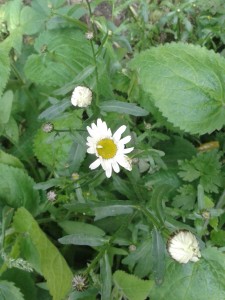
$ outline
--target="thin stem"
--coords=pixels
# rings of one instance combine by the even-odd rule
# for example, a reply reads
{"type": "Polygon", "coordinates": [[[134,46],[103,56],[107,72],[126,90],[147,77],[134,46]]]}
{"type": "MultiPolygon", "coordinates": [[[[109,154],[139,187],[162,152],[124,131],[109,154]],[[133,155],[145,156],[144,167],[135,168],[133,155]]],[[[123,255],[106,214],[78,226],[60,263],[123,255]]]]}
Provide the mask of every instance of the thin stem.
{"type": "MultiPolygon", "coordinates": [[[[96,106],[98,106],[99,100],[99,81],[98,68],[97,64],[96,55],[93,42],[91,38],[90,41],[92,52],[93,57],[94,61],[95,69],[96,85],[96,106]]],[[[86,2],[87,4],[90,17],[91,24],[93,35],[95,31],[94,25],[92,19],[93,14],[92,13],[91,7],[89,1],[90,0],[86,0],[86,2]]]]}
{"type": "Polygon", "coordinates": [[[126,220],[124,222],[111,238],[109,240],[107,243],[108,244],[103,245],[103,246],[96,257],[93,260],[84,273],[84,275],[88,275],[93,268],[95,267],[99,260],[100,260],[111,245],[113,241],[117,238],[118,234],[125,229],[134,217],[136,215],[136,211],[134,214],[126,218],[126,220]]]}

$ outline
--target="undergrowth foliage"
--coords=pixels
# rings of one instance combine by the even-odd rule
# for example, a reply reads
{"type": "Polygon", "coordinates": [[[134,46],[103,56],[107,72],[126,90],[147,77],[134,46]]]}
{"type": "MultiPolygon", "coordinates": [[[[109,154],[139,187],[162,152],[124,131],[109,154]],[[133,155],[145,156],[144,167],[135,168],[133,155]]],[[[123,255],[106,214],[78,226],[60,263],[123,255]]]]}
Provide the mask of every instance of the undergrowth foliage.
{"type": "Polygon", "coordinates": [[[138,1],[130,0],[88,0],[84,1],[46,0],[1,0],[0,11],[0,206],[1,213],[0,263],[0,293],[5,300],[63,300],[67,299],[138,300],[192,300],[225,300],[225,212],[225,130],[225,9],[223,0],[138,1]]]}

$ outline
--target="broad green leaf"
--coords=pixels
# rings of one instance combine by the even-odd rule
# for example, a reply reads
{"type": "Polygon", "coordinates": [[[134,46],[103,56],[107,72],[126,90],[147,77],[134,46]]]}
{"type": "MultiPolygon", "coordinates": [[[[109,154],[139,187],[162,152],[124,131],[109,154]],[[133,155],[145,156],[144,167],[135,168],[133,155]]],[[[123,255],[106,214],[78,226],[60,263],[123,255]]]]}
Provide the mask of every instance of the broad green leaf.
{"type": "Polygon", "coordinates": [[[0,99],[0,108],[1,106],[0,115],[0,123],[6,124],[9,120],[11,112],[12,105],[13,99],[13,92],[9,90],[7,91],[6,91],[0,99]]]}
{"type": "Polygon", "coordinates": [[[225,265],[225,255],[217,250],[216,248],[209,248],[202,251],[202,257],[198,262],[194,263],[180,264],[176,262],[172,261],[168,264],[163,284],[159,286],[154,286],[151,291],[150,296],[151,300],[172,300],[181,299],[190,300],[194,299],[203,300],[225,300],[225,275],[224,271],[225,265]]]}
{"type": "Polygon", "coordinates": [[[92,54],[90,44],[85,38],[84,34],[79,31],[72,29],[67,29],[63,30],[53,30],[44,32],[40,34],[35,43],[35,48],[40,54],[32,54],[28,59],[25,65],[25,73],[28,78],[38,84],[52,86],[61,86],[72,80],[76,76],[86,67],[93,64],[92,54]]]}
{"type": "Polygon", "coordinates": [[[80,118],[79,119],[80,112],[76,111],[72,113],[63,114],[60,118],[52,122],[56,130],[62,130],[62,131],[57,133],[53,132],[49,133],[45,133],[42,129],[39,129],[35,138],[34,143],[34,150],[35,154],[39,160],[41,162],[49,168],[64,169],[68,163],[69,155],[72,146],[74,142],[75,138],[72,134],[68,132],[63,130],[69,130],[74,131],[80,128],[82,124],[80,118]]]}
{"type": "Polygon", "coordinates": [[[211,51],[197,46],[179,43],[172,43],[147,50],[138,55],[131,61],[130,66],[132,69],[137,71],[139,81],[145,91],[151,93],[154,100],[154,104],[171,123],[185,131],[192,133],[205,134],[221,128],[225,123],[225,66],[225,59],[211,51]]]}
{"type": "Polygon", "coordinates": [[[73,275],[67,264],[65,260],[58,250],[48,239],[30,213],[24,208],[19,208],[15,214],[14,219],[14,228],[19,232],[23,234],[29,234],[30,237],[38,253],[39,253],[41,268],[43,275],[47,281],[47,285],[52,296],[54,300],[64,300],[71,287],[71,282],[73,275]]]}
{"type": "Polygon", "coordinates": [[[19,137],[19,131],[18,126],[14,118],[11,116],[7,124],[4,124],[4,129],[3,134],[6,138],[10,140],[11,143],[16,144],[18,143],[19,137]]]}
{"type": "Polygon", "coordinates": [[[143,280],[133,275],[131,275],[123,271],[118,270],[113,274],[113,278],[115,285],[122,295],[129,299],[130,300],[145,300],[149,294],[153,283],[151,280],[143,280]]]}
{"type": "Polygon", "coordinates": [[[31,35],[39,32],[42,27],[44,22],[43,15],[42,15],[29,6],[26,6],[21,10],[20,19],[23,34],[31,35]]]}
{"type": "Polygon", "coordinates": [[[22,169],[17,168],[0,163],[0,197],[1,201],[9,206],[16,208],[23,206],[31,212],[35,215],[38,209],[39,200],[39,196],[38,192],[33,189],[34,182],[32,178],[27,175],[22,169]]]}
{"type": "Polygon", "coordinates": [[[10,49],[8,45],[6,44],[1,43],[0,46],[0,79],[1,77],[0,84],[0,98],[2,95],[2,93],[7,83],[9,77],[10,71],[10,66],[9,51],[10,49]]]}
{"type": "Polygon", "coordinates": [[[24,300],[24,298],[20,291],[17,287],[15,287],[14,283],[7,281],[4,280],[0,281],[0,300],[24,300]]]}
{"type": "Polygon", "coordinates": [[[152,246],[153,266],[153,274],[156,284],[161,284],[163,281],[164,276],[165,272],[165,244],[161,235],[159,231],[155,228],[154,228],[152,232],[152,246]]]}
{"type": "Polygon", "coordinates": [[[101,229],[94,225],[82,222],[78,222],[72,221],[66,220],[68,221],[59,222],[59,224],[64,230],[67,234],[89,234],[95,236],[103,237],[105,234],[105,232],[101,229]]]}
{"type": "Polygon", "coordinates": [[[62,244],[69,244],[80,245],[84,245],[92,247],[101,246],[108,242],[108,239],[105,238],[98,235],[95,235],[87,233],[84,234],[80,233],[76,233],[78,234],[73,234],[65,236],[57,240],[62,244]]]}
{"type": "Polygon", "coordinates": [[[115,112],[123,114],[129,114],[135,116],[144,116],[148,115],[148,111],[144,110],[146,109],[141,108],[136,105],[132,103],[128,103],[120,101],[114,100],[110,101],[106,101],[101,103],[100,106],[101,110],[105,111],[106,112],[115,112]]]}
{"type": "Polygon", "coordinates": [[[0,151],[0,164],[5,164],[9,166],[13,166],[12,167],[24,169],[24,167],[22,163],[18,158],[7,153],[1,150],[0,151]]]}
{"type": "MultiPolygon", "coordinates": [[[[38,300],[37,297],[37,289],[35,285],[35,280],[34,282],[33,274],[27,272],[19,269],[13,268],[14,269],[9,269],[1,275],[1,279],[4,280],[10,281],[16,284],[17,288],[19,288],[24,296],[24,299],[34,300],[38,300]]],[[[7,298],[6,300],[8,299],[11,300],[11,298],[7,298]]]]}

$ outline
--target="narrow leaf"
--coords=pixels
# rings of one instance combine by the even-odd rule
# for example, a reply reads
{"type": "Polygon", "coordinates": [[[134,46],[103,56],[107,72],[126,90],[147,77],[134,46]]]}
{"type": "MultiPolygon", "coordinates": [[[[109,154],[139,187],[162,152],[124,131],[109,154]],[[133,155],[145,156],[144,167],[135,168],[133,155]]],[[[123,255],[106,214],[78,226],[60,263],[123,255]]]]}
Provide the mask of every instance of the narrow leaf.
{"type": "Polygon", "coordinates": [[[105,111],[106,112],[115,112],[123,114],[127,114],[135,116],[144,116],[148,115],[148,111],[132,103],[126,103],[121,101],[113,100],[111,101],[106,101],[101,103],[100,106],[101,110],[105,111]]]}

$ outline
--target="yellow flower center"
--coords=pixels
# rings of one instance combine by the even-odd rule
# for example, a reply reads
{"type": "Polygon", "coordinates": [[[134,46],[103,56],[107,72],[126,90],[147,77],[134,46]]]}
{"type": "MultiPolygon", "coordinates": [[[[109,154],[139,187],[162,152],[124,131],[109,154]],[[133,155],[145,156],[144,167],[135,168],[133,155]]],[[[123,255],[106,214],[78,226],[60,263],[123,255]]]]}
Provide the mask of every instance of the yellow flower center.
{"type": "Polygon", "coordinates": [[[104,159],[109,159],[113,158],[116,154],[117,150],[117,147],[113,140],[111,139],[106,138],[101,140],[97,143],[97,151],[99,155],[100,156],[104,159]]]}

